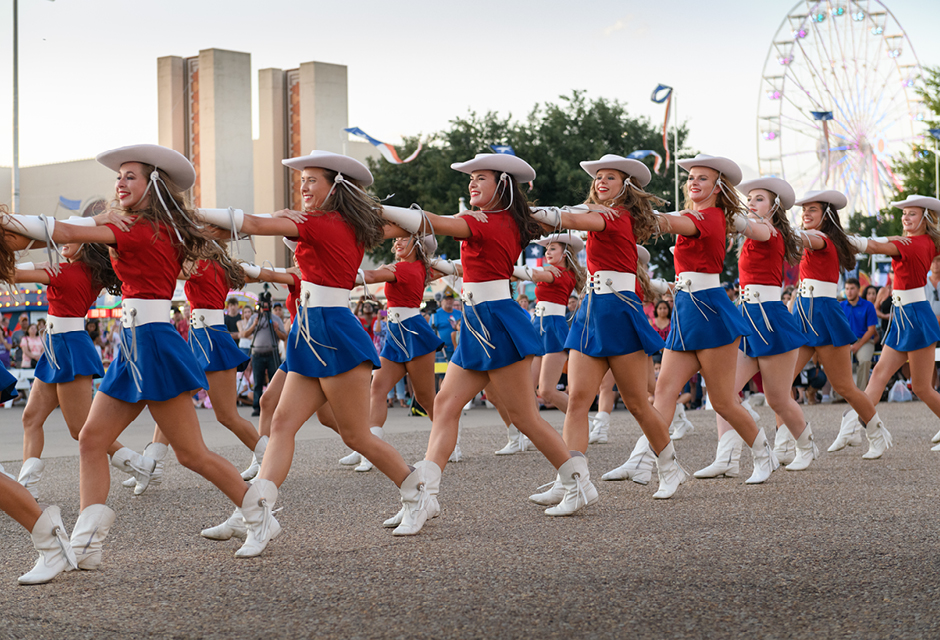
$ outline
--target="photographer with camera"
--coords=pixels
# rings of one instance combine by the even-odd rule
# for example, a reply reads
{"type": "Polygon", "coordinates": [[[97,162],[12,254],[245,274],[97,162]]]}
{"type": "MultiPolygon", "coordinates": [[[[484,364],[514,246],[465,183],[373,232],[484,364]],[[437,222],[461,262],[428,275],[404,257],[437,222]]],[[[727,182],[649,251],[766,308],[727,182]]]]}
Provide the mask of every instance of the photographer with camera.
{"type": "Polygon", "coordinates": [[[260,416],[260,400],[266,381],[272,379],[280,364],[278,349],[278,340],[286,340],[283,323],[279,317],[271,312],[272,308],[271,293],[266,289],[269,285],[265,284],[265,289],[259,296],[258,311],[251,316],[248,328],[243,332],[243,337],[251,337],[252,341],[250,350],[252,367],[254,378],[253,408],[252,417],[260,416]]]}

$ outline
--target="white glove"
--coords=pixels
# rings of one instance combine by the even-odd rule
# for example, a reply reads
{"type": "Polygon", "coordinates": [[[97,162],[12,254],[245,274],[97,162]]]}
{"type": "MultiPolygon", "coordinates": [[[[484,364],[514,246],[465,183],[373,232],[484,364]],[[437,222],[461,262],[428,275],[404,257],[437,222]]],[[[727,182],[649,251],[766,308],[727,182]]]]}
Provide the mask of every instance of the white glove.
{"type": "Polygon", "coordinates": [[[648,265],[650,261],[651,256],[648,250],[644,247],[640,245],[637,245],[638,262],[643,265],[648,265]]]}
{"type": "Polygon", "coordinates": [[[38,216],[15,214],[8,214],[10,215],[0,217],[0,226],[9,231],[17,233],[37,241],[46,242],[48,237],[52,236],[56,220],[52,217],[45,218],[45,222],[38,216]]]}
{"type": "Polygon", "coordinates": [[[297,247],[299,242],[290,240],[284,236],[283,242],[292,252],[296,252],[297,247]]]}
{"type": "Polygon", "coordinates": [[[364,271],[362,269],[358,269],[355,281],[355,285],[360,286],[365,285],[364,275],[364,271]]]}
{"type": "Polygon", "coordinates": [[[224,209],[206,209],[196,208],[195,213],[197,218],[206,223],[237,232],[241,230],[244,220],[244,214],[243,210],[230,208],[224,209]]]}
{"type": "Polygon", "coordinates": [[[33,262],[26,262],[22,263],[18,263],[15,265],[16,269],[23,270],[34,270],[35,266],[33,262]]]}
{"type": "Polygon", "coordinates": [[[514,277],[520,280],[524,280],[531,281],[532,277],[533,269],[526,266],[518,265],[514,267],[513,274],[514,277]]]}
{"type": "Polygon", "coordinates": [[[435,270],[446,275],[452,276],[457,275],[457,270],[454,262],[449,261],[439,258],[435,258],[430,261],[430,266],[435,270]]]}
{"type": "Polygon", "coordinates": [[[857,235],[847,235],[848,243],[852,246],[856,253],[867,253],[868,249],[868,239],[857,235]]]}
{"type": "Polygon", "coordinates": [[[422,212],[415,209],[399,207],[387,205],[382,205],[382,216],[387,220],[397,225],[408,232],[413,234],[418,232],[422,226],[423,218],[422,212]]]}
{"type": "Polygon", "coordinates": [[[260,277],[261,272],[261,268],[260,266],[248,263],[241,263],[241,266],[244,272],[249,278],[256,279],[260,277]]]}
{"type": "Polygon", "coordinates": [[[531,216],[538,221],[554,228],[561,228],[561,211],[556,207],[534,207],[531,216]]]}
{"type": "Polygon", "coordinates": [[[734,230],[738,233],[742,233],[746,230],[749,225],[749,221],[747,217],[740,213],[736,213],[733,217],[733,224],[734,230]]]}
{"type": "Polygon", "coordinates": [[[80,226],[93,227],[97,225],[94,219],[90,217],[75,216],[71,216],[65,220],[59,222],[64,223],[80,226]]]}
{"type": "Polygon", "coordinates": [[[655,293],[659,295],[663,295],[670,291],[669,283],[665,280],[660,278],[650,279],[650,287],[655,293]]]}

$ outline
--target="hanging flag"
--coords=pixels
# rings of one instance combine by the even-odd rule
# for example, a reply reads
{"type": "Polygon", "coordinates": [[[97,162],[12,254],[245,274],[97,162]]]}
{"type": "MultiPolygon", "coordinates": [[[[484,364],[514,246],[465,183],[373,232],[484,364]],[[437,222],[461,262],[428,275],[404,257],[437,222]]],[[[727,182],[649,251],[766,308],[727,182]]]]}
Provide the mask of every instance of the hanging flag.
{"type": "Polygon", "coordinates": [[[357,127],[345,128],[346,132],[365,139],[371,144],[376,147],[385,159],[392,164],[402,164],[411,162],[417,157],[422,148],[422,144],[420,140],[417,149],[409,156],[403,160],[399,158],[396,150],[392,145],[385,143],[373,138],[357,127]]]}
{"type": "Polygon", "coordinates": [[[513,148],[508,145],[490,145],[490,147],[495,153],[499,154],[516,155],[513,148]]]}
{"type": "Polygon", "coordinates": [[[659,104],[666,103],[665,115],[662,136],[666,156],[665,163],[665,168],[668,169],[670,162],[670,154],[667,136],[667,129],[671,108],[671,99],[673,88],[659,83],[651,95],[651,100],[655,103],[659,104]]]}
{"type": "Polygon", "coordinates": [[[61,196],[59,198],[59,205],[68,210],[74,211],[78,211],[81,207],[82,200],[71,200],[61,196]]]}
{"type": "Polygon", "coordinates": [[[627,156],[627,158],[640,160],[651,155],[655,157],[653,169],[654,173],[658,173],[662,162],[662,156],[653,150],[638,150],[631,153],[627,156]]]}

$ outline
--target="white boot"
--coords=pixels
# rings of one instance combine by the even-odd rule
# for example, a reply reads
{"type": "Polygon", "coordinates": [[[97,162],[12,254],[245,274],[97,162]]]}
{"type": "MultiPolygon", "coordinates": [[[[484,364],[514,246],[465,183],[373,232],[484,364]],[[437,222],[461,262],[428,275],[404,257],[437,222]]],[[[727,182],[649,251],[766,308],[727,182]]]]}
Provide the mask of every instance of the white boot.
{"type": "Polygon", "coordinates": [[[548,489],[529,496],[529,500],[540,505],[550,506],[559,504],[565,495],[565,488],[562,483],[561,476],[556,474],[556,479],[552,482],[546,484],[539,487],[538,490],[548,489]]]}
{"type": "Polygon", "coordinates": [[[694,426],[686,415],[684,405],[677,403],[673,419],[670,425],[671,440],[677,440],[681,439],[685,436],[694,432],[694,426]]]}
{"type": "Polygon", "coordinates": [[[810,423],[806,423],[804,430],[801,434],[800,438],[795,441],[795,456],[792,462],[784,467],[789,471],[799,471],[807,469],[813,460],[818,459],[819,455],[818,449],[813,436],[810,423]]]}
{"type": "Polygon", "coordinates": [[[773,451],[775,455],[780,463],[786,465],[792,462],[797,454],[796,449],[796,442],[786,425],[779,425],[776,429],[773,451]]]}
{"type": "Polygon", "coordinates": [[[940,443],[940,431],[939,431],[933,436],[932,441],[934,443],[940,443]]]}
{"type": "Polygon", "coordinates": [[[742,400],[741,405],[750,415],[756,424],[760,419],[760,414],[753,409],[748,398],[742,400]]]}
{"type": "Polygon", "coordinates": [[[458,424],[458,428],[457,441],[455,447],[448,460],[450,462],[459,462],[463,460],[463,456],[460,445],[460,438],[462,430],[462,419],[458,424]]]}
{"type": "Polygon", "coordinates": [[[606,444],[608,441],[608,435],[610,420],[610,414],[607,412],[599,411],[595,416],[593,426],[589,434],[589,444],[606,444]]]}
{"type": "Polygon", "coordinates": [[[747,484],[759,484],[764,482],[770,477],[771,473],[779,467],[779,463],[774,455],[771,445],[767,440],[763,429],[758,428],[758,433],[751,448],[753,463],[753,474],[744,482],[747,484]]]}
{"type": "Polygon", "coordinates": [[[712,464],[694,473],[695,478],[735,477],[739,476],[739,462],[742,449],[744,445],[744,439],[733,429],[723,434],[718,442],[715,460],[712,464]]]}
{"type": "Polygon", "coordinates": [[[620,466],[602,475],[602,480],[609,481],[630,480],[644,486],[649,483],[656,458],[651,449],[647,438],[644,434],[638,440],[628,460],[620,466]]]}
{"type": "Polygon", "coordinates": [[[433,473],[433,469],[437,466],[432,464],[431,468],[427,466],[418,467],[405,479],[400,488],[400,497],[403,511],[401,524],[394,529],[392,533],[396,536],[402,536],[415,535],[419,533],[430,516],[428,511],[431,500],[428,495],[426,477],[427,472],[433,473]]]}
{"type": "Polygon", "coordinates": [[[840,426],[840,430],[836,438],[827,450],[831,452],[839,451],[847,446],[858,446],[861,442],[861,434],[855,431],[860,429],[860,425],[857,412],[853,409],[849,409],[843,416],[840,426]]]}
{"type": "Polygon", "coordinates": [[[865,427],[865,431],[869,444],[869,450],[863,455],[863,459],[871,460],[880,458],[893,443],[891,435],[887,430],[877,412],[871,419],[865,427]]]}
{"type": "Polygon", "coordinates": [[[510,455],[526,451],[525,450],[525,437],[514,425],[509,425],[507,428],[508,442],[502,449],[495,451],[495,455],[510,455]]]}
{"type": "Polygon", "coordinates": [[[38,458],[32,457],[23,462],[17,482],[25,487],[34,498],[38,499],[38,489],[37,485],[41,478],[45,466],[45,462],[38,458]]]}
{"type": "Polygon", "coordinates": [[[654,493],[653,498],[658,499],[667,499],[673,496],[677,490],[680,484],[684,483],[689,477],[688,473],[684,470],[678,462],[675,454],[673,441],[671,441],[656,458],[657,470],[659,482],[659,489],[654,493]]]}
{"type": "Polygon", "coordinates": [[[558,483],[562,485],[564,492],[562,499],[558,504],[545,510],[546,515],[555,516],[570,516],[584,507],[595,503],[598,499],[598,493],[591,481],[586,457],[579,452],[572,452],[572,457],[558,469],[558,483]]]}
{"type": "Polygon", "coordinates": [[[62,521],[59,506],[49,506],[44,510],[34,526],[30,535],[35,549],[39,552],[40,556],[32,570],[18,578],[19,584],[42,584],[50,581],[61,572],[78,568],[77,560],[72,550],[65,527],[62,521]]]}
{"type": "Polygon", "coordinates": [[[150,486],[161,484],[164,472],[164,465],[166,456],[168,452],[168,446],[160,443],[156,443],[152,442],[145,447],[142,455],[145,460],[149,458],[155,461],[154,469],[150,476],[149,485],[144,485],[138,480],[135,481],[135,487],[134,491],[135,495],[140,495],[150,486]]]}
{"type": "Polygon", "coordinates": [[[70,543],[76,559],[78,568],[85,570],[97,570],[102,558],[102,545],[115,519],[115,512],[105,505],[101,504],[94,504],[82,510],[72,532],[70,543]]]}
{"type": "MultiPolygon", "coordinates": [[[[249,466],[240,475],[245,480],[253,480],[260,471],[261,463],[269,440],[268,436],[261,436],[258,441],[253,451],[252,460],[249,466]]],[[[344,458],[339,462],[343,463],[344,458]]]]}
{"type": "Polygon", "coordinates": [[[264,479],[256,479],[249,488],[243,499],[241,510],[247,531],[245,542],[234,556],[241,558],[256,557],[262,553],[269,541],[275,538],[280,533],[281,528],[272,511],[276,502],[278,494],[277,486],[271,481],[264,479]]]}
{"type": "MultiPolygon", "coordinates": [[[[367,472],[373,469],[373,464],[366,458],[362,455],[360,465],[353,469],[358,472],[367,472]]],[[[370,428],[371,433],[383,441],[385,441],[384,434],[384,429],[381,427],[375,426],[370,428]]]]}
{"type": "Polygon", "coordinates": [[[233,537],[241,539],[245,539],[247,535],[247,527],[241,512],[240,508],[236,508],[231,516],[225,521],[219,525],[202,530],[201,535],[206,538],[214,540],[228,540],[233,537]]]}
{"type": "Polygon", "coordinates": [[[339,460],[339,464],[348,466],[360,464],[361,460],[361,455],[357,452],[353,451],[353,452],[339,460]]]}
{"type": "MultiPolygon", "coordinates": [[[[440,468],[433,462],[429,460],[422,460],[414,465],[414,469],[423,469],[425,480],[425,490],[428,496],[428,519],[432,519],[440,516],[440,509],[438,498],[442,473],[440,468]]],[[[395,528],[401,524],[404,516],[404,507],[402,507],[396,515],[383,522],[384,528],[395,528]]]]}
{"type": "Polygon", "coordinates": [[[124,472],[133,476],[136,480],[135,495],[140,495],[146,489],[150,482],[154,471],[156,467],[156,461],[138,454],[127,447],[123,447],[114,454],[111,458],[111,465],[124,472]]]}

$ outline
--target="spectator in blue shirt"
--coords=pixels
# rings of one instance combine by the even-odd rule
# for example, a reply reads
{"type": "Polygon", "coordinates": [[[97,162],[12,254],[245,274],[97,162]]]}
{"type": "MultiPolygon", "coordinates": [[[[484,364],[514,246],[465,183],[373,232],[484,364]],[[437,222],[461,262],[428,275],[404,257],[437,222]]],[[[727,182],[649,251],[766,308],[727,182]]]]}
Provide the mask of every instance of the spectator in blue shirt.
{"type": "Polygon", "coordinates": [[[848,278],[845,284],[845,291],[846,299],[840,303],[849,321],[850,326],[858,339],[855,343],[850,346],[850,351],[855,355],[858,365],[856,376],[856,385],[863,390],[867,387],[875,345],[873,339],[876,333],[878,321],[875,309],[873,304],[859,297],[860,289],[860,282],[854,278],[848,278]]]}
{"type": "Polygon", "coordinates": [[[441,306],[433,315],[431,321],[432,328],[444,342],[444,357],[446,361],[450,361],[454,353],[455,348],[452,335],[457,329],[462,319],[462,312],[454,308],[454,297],[450,294],[445,294],[441,302],[441,306]]]}

